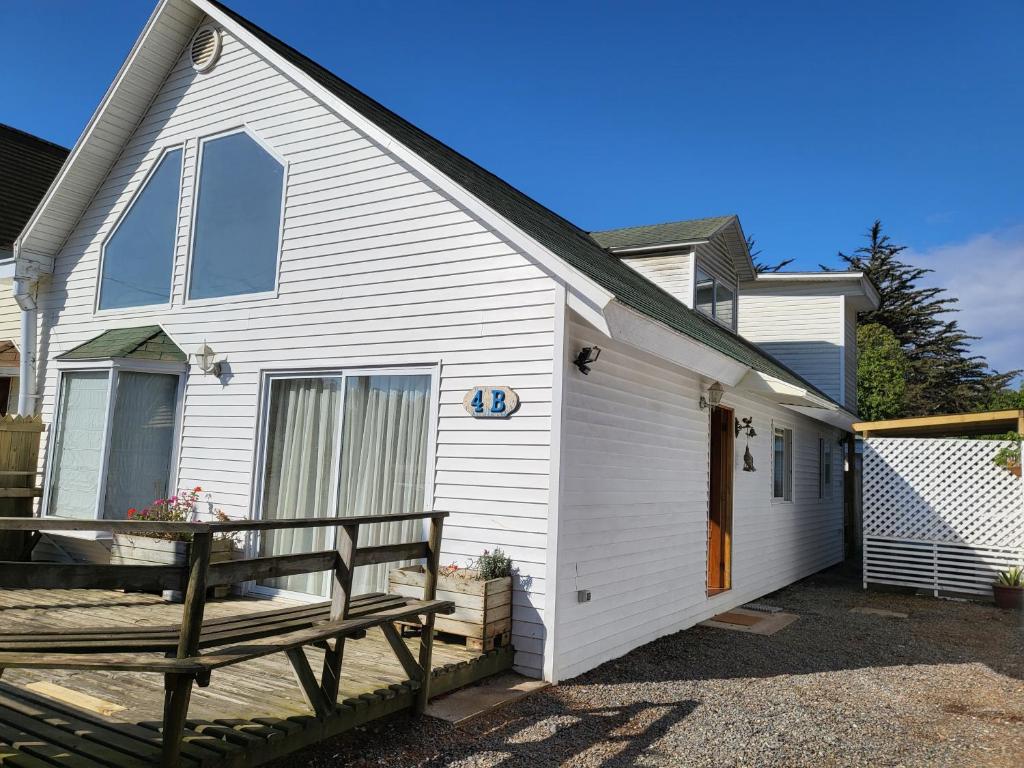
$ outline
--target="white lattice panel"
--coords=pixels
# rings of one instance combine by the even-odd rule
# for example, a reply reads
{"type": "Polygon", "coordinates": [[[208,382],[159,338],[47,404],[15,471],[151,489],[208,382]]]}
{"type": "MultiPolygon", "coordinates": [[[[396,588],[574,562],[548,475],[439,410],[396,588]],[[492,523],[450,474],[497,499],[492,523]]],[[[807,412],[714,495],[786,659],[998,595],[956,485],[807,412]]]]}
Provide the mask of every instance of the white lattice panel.
{"type": "Polygon", "coordinates": [[[906,438],[869,438],[865,444],[863,470],[863,535],[894,539],[970,544],[983,547],[1024,548],[1024,487],[1021,480],[991,461],[999,449],[1012,443],[1006,441],[906,438]]]}

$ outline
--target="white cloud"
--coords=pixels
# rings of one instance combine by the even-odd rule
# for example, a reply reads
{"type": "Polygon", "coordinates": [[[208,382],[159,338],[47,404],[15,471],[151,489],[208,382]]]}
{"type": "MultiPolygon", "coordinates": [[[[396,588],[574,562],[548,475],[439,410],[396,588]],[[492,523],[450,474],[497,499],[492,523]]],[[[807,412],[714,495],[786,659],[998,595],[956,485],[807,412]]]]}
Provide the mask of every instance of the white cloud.
{"type": "Polygon", "coordinates": [[[982,337],[973,343],[972,352],[985,356],[991,367],[1000,371],[1024,368],[1024,253],[1024,225],[974,236],[963,242],[944,245],[919,251],[910,249],[900,256],[908,263],[935,270],[920,281],[923,285],[944,287],[959,300],[956,318],[965,332],[982,337]]]}

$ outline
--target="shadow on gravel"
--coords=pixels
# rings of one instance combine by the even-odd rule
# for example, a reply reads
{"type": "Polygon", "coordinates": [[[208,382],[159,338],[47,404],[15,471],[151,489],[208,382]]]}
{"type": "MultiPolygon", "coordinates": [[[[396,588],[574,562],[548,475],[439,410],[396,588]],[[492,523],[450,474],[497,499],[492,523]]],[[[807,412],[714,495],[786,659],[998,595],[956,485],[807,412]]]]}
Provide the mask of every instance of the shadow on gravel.
{"type": "MultiPolygon", "coordinates": [[[[455,749],[420,765],[424,768],[450,768],[460,765],[460,760],[472,758],[472,765],[490,768],[518,766],[559,766],[579,762],[589,767],[635,766],[640,757],[697,708],[699,702],[686,700],[666,704],[646,702],[590,708],[568,707],[563,704],[552,707],[556,699],[550,699],[542,717],[525,712],[491,729],[477,731],[474,736],[483,738],[486,745],[482,753],[480,743],[473,741],[462,749],[455,749]]],[[[464,729],[471,733],[476,729],[471,725],[464,729]]]]}
{"type": "Polygon", "coordinates": [[[920,595],[865,591],[838,568],[817,575],[759,600],[799,615],[799,620],[771,637],[697,626],[652,642],[571,681],[582,684],[612,679],[625,682],[654,682],[768,677],[894,666],[982,663],[1000,674],[1020,680],[1024,678],[1024,617],[983,603],[944,600],[920,595]],[[909,614],[907,619],[849,613],[853,607],[877,608],[909,614]]]}

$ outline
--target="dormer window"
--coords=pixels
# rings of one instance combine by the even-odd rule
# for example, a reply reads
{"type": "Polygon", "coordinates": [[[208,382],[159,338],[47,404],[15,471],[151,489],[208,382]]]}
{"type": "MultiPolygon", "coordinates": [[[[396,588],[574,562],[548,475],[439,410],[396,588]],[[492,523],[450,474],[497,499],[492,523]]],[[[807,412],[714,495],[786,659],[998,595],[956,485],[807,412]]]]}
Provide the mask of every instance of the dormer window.
{"type": "Polygon", "coordinates": [[[182,150],[178,148],[165,152],[103,247],[101,281],[98,308],[102,310],[168,304],[170,299],[182,166],[182,150]]]}
{"type": "Polygon", "coordinates": [[[696,271],[694,307],[699,311],[730,328],[734,328],[735,314],[735,301],[736,293],[734,288],[698,267],[696,271]]]}
{"type": "Polygon", "coordinates": [[[203,141],[201,145],[198,190],[194,227],[188,299],[193,300],[272,292],[276,288],[281,235],[281,224],[285,170],[283,164],[244,130],[203,141]]]}

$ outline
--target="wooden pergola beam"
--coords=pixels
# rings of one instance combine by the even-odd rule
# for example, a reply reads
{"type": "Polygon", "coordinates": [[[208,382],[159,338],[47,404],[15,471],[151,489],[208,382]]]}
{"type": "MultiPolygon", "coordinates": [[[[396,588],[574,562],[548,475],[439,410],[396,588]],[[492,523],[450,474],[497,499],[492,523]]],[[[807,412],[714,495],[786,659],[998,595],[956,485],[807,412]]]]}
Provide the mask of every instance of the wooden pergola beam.
{"type": "Polygon", "coordinates": [[[1013,431],[1024,433],[1024,409],[971,413],[966,413],[853,423],[853,429],[866,437],[873,436],[908,437],[971,436],[995,434],[1013,431]]]}

